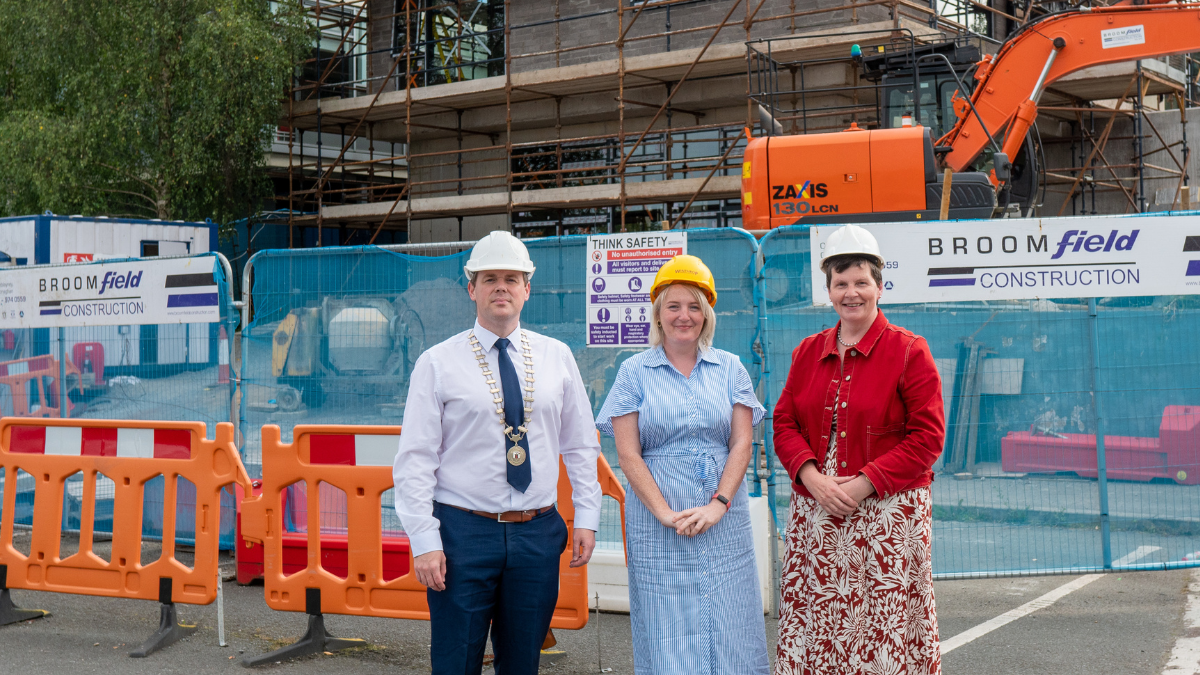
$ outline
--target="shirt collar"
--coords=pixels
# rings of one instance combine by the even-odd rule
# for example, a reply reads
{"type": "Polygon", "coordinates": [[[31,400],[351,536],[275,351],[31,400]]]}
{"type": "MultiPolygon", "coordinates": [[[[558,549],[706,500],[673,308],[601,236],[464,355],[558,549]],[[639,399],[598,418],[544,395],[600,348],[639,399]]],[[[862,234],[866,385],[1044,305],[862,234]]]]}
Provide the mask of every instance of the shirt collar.
{"type": "MultiPolygon", "coordinates": [[[[647,354],[644,364],[645,367],[654,367],[670,365],[670,361],[666,358],[664,348],[660,345],[651,349],[647,354]]],[[[720,363],[714,349],[700,349],[698,361],[706,361],[713,364],[719,365],[720,363]]]]}
{"type": "MultiPolygon", "coordinates": [[[[500,337],[485,328],[476,320],[473,330],[475,336],[485,352],[489,352],[494,347],[496,342],[500,337]]],[[[509,336],[510,342],[514,342],[514,336],[519,336],[521,328],[519,324],[509,336]]]]}
{"type": "MultiPolygon", "coordinates": [[[[853,347],[865,356],[868,356],[888,323],[883,311],[879,310],[876,318],[866,334],[853,347]]],[[[824,357],[838,355],[837,335],[841,325],[841,320],[828,334],[825,341],[824,357]]]]}

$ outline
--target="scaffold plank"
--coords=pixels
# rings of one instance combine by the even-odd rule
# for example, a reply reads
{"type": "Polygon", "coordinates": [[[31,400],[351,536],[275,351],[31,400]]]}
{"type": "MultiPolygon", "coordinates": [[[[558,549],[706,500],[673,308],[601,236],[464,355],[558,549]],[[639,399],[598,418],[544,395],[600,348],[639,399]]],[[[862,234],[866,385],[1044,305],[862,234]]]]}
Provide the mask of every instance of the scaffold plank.
{"type": "MultiPolygon", "coordinates": [[[[512,193],[514,209],[545,209],[611,207],[620,202],[620,186],[616,184],[599,185],[519,191],[512,193]]],[[[413,219],[421,219],[506,213],[507,209],[507,192],[416,198],[411,201],[413,219]]],[[[626,183],[626,204],[651,204],[672,201],[686,202],[703,184],[703,178],[626,183]]],[[[402,222],[406,213],[403,202],[394,208],[392,201],[333,206],[324,208],[321,215],[324,223],[378,221],[391,213],[390,222],[402,222]]],[[[739,176],[712,177],[700,193],[703,199],[735,199],[740,197],[741,183],[739,176]]]]}

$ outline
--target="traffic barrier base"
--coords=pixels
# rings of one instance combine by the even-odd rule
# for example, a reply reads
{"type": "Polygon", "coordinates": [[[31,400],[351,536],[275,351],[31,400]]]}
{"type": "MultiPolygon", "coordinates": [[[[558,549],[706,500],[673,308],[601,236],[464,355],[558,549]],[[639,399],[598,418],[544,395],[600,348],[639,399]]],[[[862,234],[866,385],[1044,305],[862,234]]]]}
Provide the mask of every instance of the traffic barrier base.
{"type": "Polygon", "coordinates": [[[10,591],[7,585],[7,565],[0,564],[0,626],[16,623],[23,621],[46,617],[50,615],[49,611],[37,609],[30,610],[16,607],[12,601],[10,591]]]}
{"type": "Polygon", "coordinates": [[[245,667],[253,667],[279,661],[320,653],[337,651],[349,648],[367,646],[366,640],[351,638],[339,638],[331,636],[326,629],[321,608],[321,590],[317,588],[307,588],[305,595],[306,613],[308,617],[308,626],[305,635],[297,642],[263,655],[243,657],[241,664],[245,667]]]}
{"type": "Polygon", "coordinates": [[[172,644],[197,631],[197,624],[183,624],[179,622],[175,604],[172,600],[172,594],[173,580],[168,577],[162,577],[159,584],[160,620],[159,627],[154,634],[128,655],[137,658],[141,658],[172,644]]]}

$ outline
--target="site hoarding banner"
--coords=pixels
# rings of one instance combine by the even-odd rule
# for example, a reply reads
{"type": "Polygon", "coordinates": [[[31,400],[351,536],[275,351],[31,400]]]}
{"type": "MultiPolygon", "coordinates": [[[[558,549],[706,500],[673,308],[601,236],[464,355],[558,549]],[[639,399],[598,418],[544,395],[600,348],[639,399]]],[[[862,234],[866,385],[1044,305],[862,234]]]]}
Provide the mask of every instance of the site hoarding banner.
{"type": "Polygon", "coordinates": [[[652,312],[649,292],[654,278],[660,267],[674,256],[687,253],[686,233],[682,231],[663,231],[589,236],[587,252],[587,345],[603,347],[648,347],[652,312]]]}
{"type": "Polygon", "coordinates": [[[216,322],[220,320],[218,283],[215,276],[216,256],[206,255],[198,257],[126,260],[118,262],[98,262],[86,264],[7,268],[0,271],[0,329],[216,322]]]}
{"type": "MultiPolygon", "coordinates": [[[[1090,217],[871,224],[861,225],[876,237],[885,261],[882,304],[1200,294],[1200,216],[1182,216],[1090,217]]],[[[811,253],[814,305],[831,305],[820,263],[826,240],[838,226],[824,225],[811,227],[811,253]]]]}

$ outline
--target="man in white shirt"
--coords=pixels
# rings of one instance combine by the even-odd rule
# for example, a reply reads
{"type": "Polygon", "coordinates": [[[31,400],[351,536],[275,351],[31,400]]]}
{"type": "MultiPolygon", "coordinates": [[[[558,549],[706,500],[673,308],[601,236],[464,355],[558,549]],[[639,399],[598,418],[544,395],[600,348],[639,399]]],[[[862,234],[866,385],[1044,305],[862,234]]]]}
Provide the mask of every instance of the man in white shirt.
{"type": "Polygon", "coordinates": [[[520,311],[528,298],[534,266],[523,243],[508,232],[490,233],[474,247],[465,269],[470,297],[477,305],[475,326],[427,350],[418,360],[411,377],[399,450],[394,464],[395,508],[409,537],[418,581],[427,586],[431,620],[431,657],[433,674],[480,672],[490,625],[497,675],[535,675],[541,650],[557,600],[559,559],[567,543],[566,525],[555,508],[560,454],[572,483],[575,512],[571,567],[584,566],[591,558],[599,521],[601,495],[596,473],[599,447],[589,401],[571,351],[559,341],[520,328],[520,311]]]}

